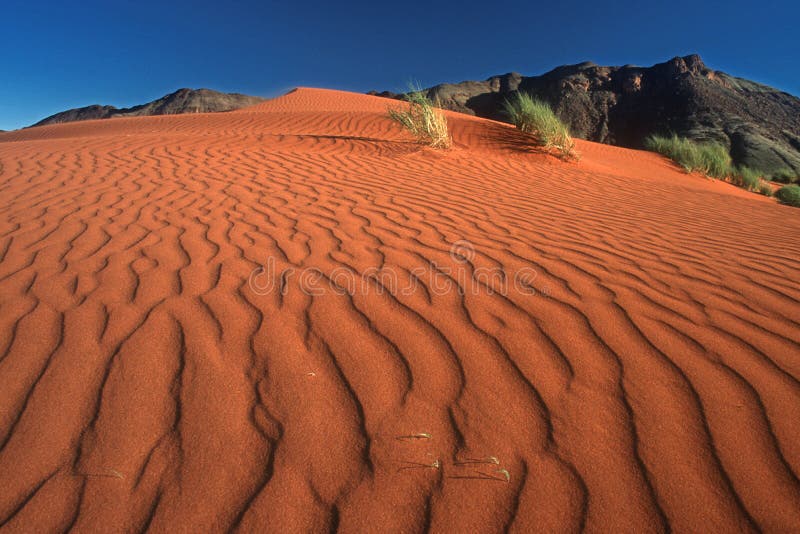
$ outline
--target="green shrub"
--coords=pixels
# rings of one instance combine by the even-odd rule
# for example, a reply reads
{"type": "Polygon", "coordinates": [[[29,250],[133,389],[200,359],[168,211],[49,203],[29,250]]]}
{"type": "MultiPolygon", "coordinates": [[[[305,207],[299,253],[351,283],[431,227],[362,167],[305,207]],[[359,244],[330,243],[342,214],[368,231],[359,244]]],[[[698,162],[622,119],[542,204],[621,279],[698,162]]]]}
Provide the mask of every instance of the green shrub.
{"type": "Polygon", "coordinates": [[[782,203],[800,208],[800,185],[788,185],[782,187],[774,194],[782,203]]]}
{"type": "Polygon", "coordinates": [[[438,103],[432,102],[422,90],[412,87],[412,91],[407,94],[405,98],[409,104],[408,108],[402,109],[388,109],[389,117],[405,128],[421,142],[436,148],[447,148],[452,144],[445,115],[438,107],[438,103]]]}
{"type": "Polygon", "coordinates": [[[759,172],[747,167],[738,167],[733,173],[731,177],[731,182],[749,191],[755,191],[760,185],[763,173],[759,172]]]}
{"type": "Polygon", "coordinates": [[[517,92],[511,99],[504,102],[504,109],[506,114],[517,129],[534,137],[536,144],[543,147],[547,150],[556,150],[563,159],[575,157],[574,144],[567,127],[555,114],[549,105],[523,92],[517,92]]]}
{"type": "Polygon", "coordinates": [[[645,139],[645,147],[649,150],[657,152],[669,158],[689,172],[698,171],[715,178],[726,178],[731,175],[732,168],[730,155],[727,150],[722,144],[713,142],[695,142],[688,139],[679,137],[674,134],[670,137],[652,135],[645,139]]]}
{"type": "Polygon", "coordinates": [[[776,182],[789,184],[794,183],[800,181],[800,176],[798,176],[798,173],[788,168],[787,168],[776,171],[772,176],[772,180],[776,182]]]}

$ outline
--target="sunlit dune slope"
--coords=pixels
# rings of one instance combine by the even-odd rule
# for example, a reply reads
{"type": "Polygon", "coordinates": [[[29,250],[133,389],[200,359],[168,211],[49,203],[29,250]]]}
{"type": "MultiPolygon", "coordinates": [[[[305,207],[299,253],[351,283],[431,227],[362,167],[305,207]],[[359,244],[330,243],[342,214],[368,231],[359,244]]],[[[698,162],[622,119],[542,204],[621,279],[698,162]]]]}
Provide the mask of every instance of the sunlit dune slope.
{"type": "Polygon", "coordinates": [[[0,133],[0,531],[139,532],[294,532],[324,530],[392,532],[601,531],[800,531],[800,211],[717,181],[683,173],[658,155],[578,141],[581,160],[570,164],[532,150],[508,125],[449,113],[455,147],[444,152],[420,147],[384,115],[390,100],[335,91],[302,88],[280,98],[232,113],[110,119],[0,133]]]}

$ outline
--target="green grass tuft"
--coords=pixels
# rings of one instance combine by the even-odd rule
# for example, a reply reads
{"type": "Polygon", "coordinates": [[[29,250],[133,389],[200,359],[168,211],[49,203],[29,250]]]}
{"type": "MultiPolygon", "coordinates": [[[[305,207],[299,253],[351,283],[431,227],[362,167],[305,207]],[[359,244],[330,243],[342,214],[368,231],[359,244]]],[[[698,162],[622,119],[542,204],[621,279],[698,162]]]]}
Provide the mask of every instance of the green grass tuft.
{"type": "Polygon", "coordinates": [[[390,118],[400,124],[421,142],[429,145],[434,148],[449,148],[452,142],[449,132],[446,118],[444,114],[438,107],[438,103],[433,102],[421,89],[413,87],[405,97],[409,104],[407,108],[399,109],[389,108],[388,113],[390,118]]]}
{"type": "Polygon", "coordinates": [[[787,185],[778,190],[774,195],[783,203],[791,206],[800,207],[800,185],[787,185]]]}
{"type": "Polygon", "coordinates": [[[532,136],[538,146],[542,146],[549,151],[555,151],[564,159],[575,158],[574,143],[567,127],[555,114],[549,105],[524,92],[517,92],[511,99],[504,102],[504,109],[506,114],[518,130],[532,136]]]}
{"type": "Polygon", "coordinates": [[[758,189],[761,183],[764,174],[760,172],[747,167],[738,167],[731,173],[731,182],[738,186],[750,191],[754,191],[758,189]]]}
{"type": "Polygon", "coordinates": [[[698,171],[715,178],[728,178],[732,173],[732,160],[726,148],[721,143],[709,142],[699,143],[673,135],[669,137],[652,135],[645,139],[645,147],[649,150],[657,152],[671,159],[686,170],[687,172],[698,171]]]}
{"type": "Polygon", "coordinates": [[[765,196],[770,197],[774,196],[773,188],[768,181],[760,181],[758,188],[758,193],[759,193],[765,196]]]}

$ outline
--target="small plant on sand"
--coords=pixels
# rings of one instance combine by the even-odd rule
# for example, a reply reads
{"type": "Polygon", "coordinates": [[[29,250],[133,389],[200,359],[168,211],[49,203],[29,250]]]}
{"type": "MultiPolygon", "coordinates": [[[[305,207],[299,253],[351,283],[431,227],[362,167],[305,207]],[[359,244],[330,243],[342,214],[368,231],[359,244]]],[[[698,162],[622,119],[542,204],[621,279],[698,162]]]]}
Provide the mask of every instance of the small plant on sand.
{"type": "Polygon", "coordinates": [[[397,436],[396,439],[401,440],[413,440],[428,439],[432,439],[432,435],[427,432],[420,432],[422,433],[417,433],[406,435],[397,436]]]}
{"type": "Polygon", "coordinates": [[[461,460],[455,461],[455,465],[464,466],[474,464],[490,464],[499,465],[500,463],[499,459],[494,456],[490,456],[485,458],[466,458],[461,460]]]}
{"type": "Polygon", "coordinates": [[[438,107],[438,103],[433,101],[419,88],[411,87],[412,91],[404,95],[409,107],[400,109],[390,108],[388,112],[390,118],[400,124],[420,141],[434,148],[448,148],[452,142],[449,132],[446,118],[443,112],[438,107]]]}
{"type": "Polygon", "coordinates": [[[778,190],[775,195],[781,203],[796,207],[800,207],[800,185],[787,185],[778,190]]]}
{"type": "Polygon", "coordinates": [[[501,480],[510,481],[511,476],[508,470],[500,467],[500,460],[495,456],[491,456],[480,458],[469,458],[457,459],[454,463],[455,467],[471,469],[468,473],[456,476],[455,478],[477,479],[490,480],[501,480]],[[496,466],[487,473],[488,465],[496,466]]]}
{"type": "Polygon", "coordinates": [[[760,185],[763,175],[764,174],[747,167],[739,167],[732,173],[731,180],[732,183],[749,191],[755,191],[760,185]]]}
{"type": "Polygon", "coordinates": [[[773,189],[771,185],[768,181],[764,181],[762,180],[759,184],[758,189],[758,193],[759,193],[765,196],[770,197],[774,196],[773,189]]]}
{"type": "Polygon", "coordinates": [[[574,143],[567,127],[555,114],[548,104],[539,100],[524,92],[517,92],[512,98],[504,102],[504,112],[519,131],[532,135],[538,145],[549,151],[555,150],[564,159],[575,158],[574,143]]]}
{"type": "Polygon", "coordinates": [[[726,147],[721,144],[712,142],[710,143],[701,143],[700,148],[701,169],[709,176],[717,178],[725,178],[730,175],[732,167],[732,161],[730,156],[726,147]]]}
{"type": "Polygon", "coordinates": [[[645,139],[644,144],[645,148],[651,151],[656,152],[672,160],[683,168],[688,172],[692,171],[698,159],[695,145],[687,139],[681,138],[676,135],[670,137],[655,135],[651,135],[645,139]]]}
{"type": "Polygon", "coordinates": [[[76,476],[81,476],[89,478],[111,478],[124,479],[124,475],[118,471],[114,469],[108,469],[107,472],[95,472],[75,473],[76,476]]]}
{"type": "Polygon", "coordinates": [[[719,178],[728,178],[732,173],[731,158],[726,148],[721,144],[713,142],[695,142],[691,140],[673,135],[669,137],[652,135],[645,139],[645,147],[649,150],[657,152],[669,158],[682,167],[688,172],[699,171],[710,177],[719,178]]]}
{"type": "Polygon", "coordinates": [[[401,462],[406,465],[404,465],[398,469],[398,473],[400,471],[418,469],[441,469],[442,465],[441,461],[437,459],[430,463],[417,462],[411,461],[407,461],[401,462]]]}

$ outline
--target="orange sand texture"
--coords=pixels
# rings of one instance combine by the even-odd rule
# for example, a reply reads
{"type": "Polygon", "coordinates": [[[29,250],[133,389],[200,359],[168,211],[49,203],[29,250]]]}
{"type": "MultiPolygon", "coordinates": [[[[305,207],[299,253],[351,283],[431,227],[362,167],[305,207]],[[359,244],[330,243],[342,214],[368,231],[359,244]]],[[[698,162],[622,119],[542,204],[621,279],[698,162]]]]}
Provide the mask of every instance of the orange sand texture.
{"type": "Polygon", "coordinates": [[[301,89],[272,101],[233,113],[117,119],[58,125],[0,134],[0,530],[4,532],[249,532],[359,531],[374,532],[523,532],[800,531],[800,211],[717,181],[683,173],[655,154],[578,141],[582,160],[571,164],[528,150],[516,131],[499,123],[448,113],[455,148],[441,152],[419,146],[385,116],[388,100],[336,91],[301,89]],[[500,289],[474,275],[479,269],[510,278],[528,272],[525,288],[500,289]],[[415,289],[401,293],[386,287],[385,272],[415,289]],[[310,271],[323,292],[304,291],[300,273],[310,271]],[[433,276],[456,282],[451,291],[437,291],[433,276]],[[367,282],[348,292],[342,272],[367,282]]]}

